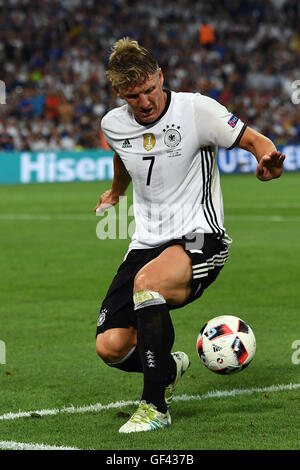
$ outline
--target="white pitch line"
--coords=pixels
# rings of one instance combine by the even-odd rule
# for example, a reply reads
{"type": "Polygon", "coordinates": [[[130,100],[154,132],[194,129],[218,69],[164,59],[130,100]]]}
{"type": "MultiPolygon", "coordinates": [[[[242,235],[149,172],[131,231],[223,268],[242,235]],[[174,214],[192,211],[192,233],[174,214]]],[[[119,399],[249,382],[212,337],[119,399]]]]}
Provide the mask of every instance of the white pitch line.
{"type": "Polygon", "coordinates": [[[300,208],[300,201],[286,202],[278,202],[275,204],[270,203],[266,202],[248,202],[243,204],[241,203],[236,202],[226,203],[226,200],[225,202],[225,209],[228,208],[234,208],[249,209],[253,208],[258,209],[272,209],[293,208],[300,208]]]}
{"type": "MultiPolygon", "coordinates": [[[[6,413],[0,416],[0,421],[11,420],[28,417],[49,416],[57,415],[61,413],[66,413],[70,414],[92,412],[97,412],[105,410],[133,405],[137,405],[140,401],[117,401],[119,402],[114,402],[104,405],[100,403],[78,407],[70,406],[72,407],[64,407],[60,409],[48,409],[29,411],[21,411],[17,413],[11,413],[13,412],[6,413]]],[[[173,400],[176,401],[193,401],[191,400],[199,401],[212,398],[225,398],[243,395],[248,395],[256,393],[266,393],[295,390],[300,388],[300,383],[291,383],[289,384],[275,385],[259,388],[244,389],[218,390],[208,392],[202,395],[187,395],[175,396],[173,400]]]]}
{"type": "MultiPolygon", "coordinates": [[[[56,214],[12,213],[0,213],[0,220],[7,221],[13,221],[18,220],[27,221],[51,221],[55,220],[68,221],[97,221],[96,216],[92,214],[56,214]]],[[[252,215],[254,216],[248,215],[227,215],[224,220],[231,220],[267,222],[284,223],[288,222],[292,222],[296,223],[300,222],[300,217],[294,216],[296,217],[290,216],[290,217],[275,215],[252,215]]]]}
{"type": "Polygon", "coordinates": [[[246,221],[263,222],[281,222],[285,223],[290,222],[294,222],[299,223],[300,221],[300,217],[286,217],[274,215],[272,216],[235,216],[227,215],[229,216],[225,216],[225,222],[228,220],[246,221]]]}
{"type": "Polygon", "coordinates": [[[77,213],[71,214],[56,214],[24,213],[0,213],[0,220],[35,220],[39,221],[64,220],[92,220],[96,221],[96,216],[92,214],[75,214],[77,213]]]}
{"type": "Polygon", "coordinates": [[[292,383],[285,385],[273,385],[268,387],[258,388],[260,387],[248,389],[236,389],[221,391],[216,391],[208,392],[203,395],[182,395],[174,398],[174,400],[178,401],[201,400],[211,398],[226,398],[238,396],[243,395],[248,395],[256,393],[267,393],[283,391],[290,391],[300,389],[300,383],[292,383]]]}
{"type": "Polygon", "coordinates": [[[78,407],[71,406],[69,407],[64,407],[60,409],[46,409],[20,412],[16,413],[12,413],[10,412],[0,416],[0,420],[12,420],[20,418],[37,417],[58,415],[60,413],[66,413],[71,414],[91,412],[98,412],[103,410],[107,410],[113,408],[121,408],[125,406],[133,405],[137,405],[140,401],[118,401],[120,402],[115,402],[104,405],[100,403],[97,403],[93,405],[89,405],[78,407]]]}
{"type": "Polygon", "coordinates": [[[80,449],[72,447],[56,446],[51,446],[46,444],[38,443],[28,443],[9,441],[0,441],[0,449],[9,450],[63,450],[80,450],[80,449]]]}

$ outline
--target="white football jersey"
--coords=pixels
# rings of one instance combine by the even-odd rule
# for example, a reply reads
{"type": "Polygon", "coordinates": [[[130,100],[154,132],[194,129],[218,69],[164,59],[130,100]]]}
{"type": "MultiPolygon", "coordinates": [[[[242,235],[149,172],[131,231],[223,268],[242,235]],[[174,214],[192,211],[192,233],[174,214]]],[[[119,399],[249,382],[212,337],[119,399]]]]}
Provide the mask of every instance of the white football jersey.
{"type": "Polygon", "coordinates": [[[237,144],[247,126],[215,100],[197,93],[169,92],[165,109],[160,118],[151,124],[143,125],[137,122],[130,107],[126,104],[107,113],[101,123],[103,134],[109,146],[119,155],[132,179],[134,203],[134,214],[136,227],[129,249],[154,247],[191,233],[215,233],[227,243],[232,242],[225,231],[224,224],[223,204],[217,160],[217,147],[231,148],[237,144]]]}

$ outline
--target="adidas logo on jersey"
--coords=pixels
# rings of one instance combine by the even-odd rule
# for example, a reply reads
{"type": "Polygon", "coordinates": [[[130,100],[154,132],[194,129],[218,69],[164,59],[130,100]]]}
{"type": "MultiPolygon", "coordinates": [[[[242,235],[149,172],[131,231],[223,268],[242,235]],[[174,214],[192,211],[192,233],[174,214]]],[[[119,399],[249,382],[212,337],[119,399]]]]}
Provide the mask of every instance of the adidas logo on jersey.
{"type": "Polygon", "coordinates": [[[132,144],[130,143],[129,139],[126,139],[123,141],[122,148],[132,148],[132,144]]]}

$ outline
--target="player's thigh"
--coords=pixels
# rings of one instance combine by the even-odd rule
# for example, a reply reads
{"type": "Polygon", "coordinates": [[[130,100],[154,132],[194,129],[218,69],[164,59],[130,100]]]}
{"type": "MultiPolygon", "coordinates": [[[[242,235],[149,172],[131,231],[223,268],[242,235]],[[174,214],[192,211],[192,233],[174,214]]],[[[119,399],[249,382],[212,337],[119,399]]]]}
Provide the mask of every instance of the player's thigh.
{"type": "Polygon", "coordinates": [[[134,288],[134,293],[138,290],[152,290],[160,293],[170,305],[179,305],[185,302],[191,292],[192,266],[190,257],[187,255],[182,246],[178,245],[172,245],[164,250],[161,254],[141,268],[135,277],[134,288]]]}

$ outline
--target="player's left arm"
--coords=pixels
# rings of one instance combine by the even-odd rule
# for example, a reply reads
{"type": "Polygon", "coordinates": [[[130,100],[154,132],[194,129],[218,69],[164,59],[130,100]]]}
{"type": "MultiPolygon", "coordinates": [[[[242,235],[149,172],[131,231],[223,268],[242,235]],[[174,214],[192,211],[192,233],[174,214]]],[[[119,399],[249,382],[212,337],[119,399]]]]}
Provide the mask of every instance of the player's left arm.
{"type": "Polygon", "coordinates": [[[258,161],[258,164],[255,172],[255,176],[262,181],[266,181],[280,177],[283,171],[283,162],[286,156],[277,150],[274,144],[270,139],[251,128],[247,127],[238,144],[239,147],[252,153],[258,161]]]}

